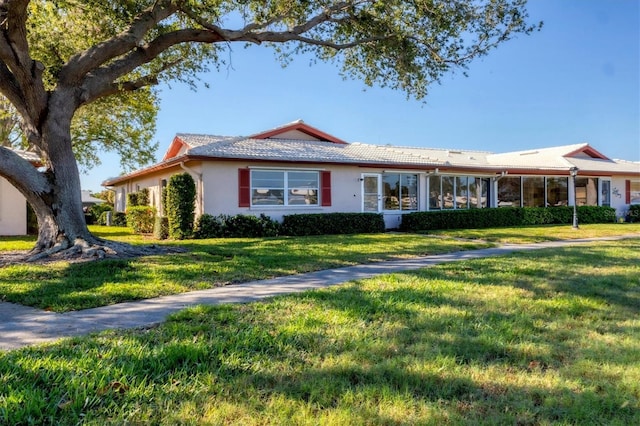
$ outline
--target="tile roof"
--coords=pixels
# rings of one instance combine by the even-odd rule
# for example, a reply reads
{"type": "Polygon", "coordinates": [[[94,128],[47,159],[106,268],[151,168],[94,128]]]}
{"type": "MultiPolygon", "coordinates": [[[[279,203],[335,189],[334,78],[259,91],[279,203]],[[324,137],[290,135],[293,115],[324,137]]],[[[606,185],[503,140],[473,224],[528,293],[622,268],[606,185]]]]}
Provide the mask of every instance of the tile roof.
{"type": "Polygon", "coordinates": [[[570,168],[576,166],[585,174],[589,172],[598,173],[640,174],[640,163],[591,157],[601,155],[586,143],[505,153],[496,153],[481,151],[409,147],[386,145],[376,145],[361,143],[334,143],[325,141],[276,138],[258,138],[238,136],[234,137],[185,133],[178,133],[175,139],[184,144],[182,149],[166,156],[163,161],[147,168],[116,178],[109,179],[103,184],[110,185],[126,179],[179,161],[183,158],[192,157],[219,159],[250,160],[313,163],[324,163],[403,167],[422,169],[439,167],[484,170],[492,173],[503,170],[543,170],[568,172],[570,168]]]}

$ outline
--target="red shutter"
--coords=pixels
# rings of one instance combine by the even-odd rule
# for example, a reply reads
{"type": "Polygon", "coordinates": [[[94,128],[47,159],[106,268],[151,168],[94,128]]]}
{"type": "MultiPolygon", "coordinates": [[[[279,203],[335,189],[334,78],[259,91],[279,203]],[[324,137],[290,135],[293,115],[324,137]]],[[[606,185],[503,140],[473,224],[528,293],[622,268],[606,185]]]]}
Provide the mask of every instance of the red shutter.
{"type": "Polygon", "coordinates": [[[243,169],[238,169],[238,183],[239,193],[238,197],[239,201],[239,207],[250,207],[250,203],[251,199],[250,194],[250,170],[245,168],[243,169]]]}
{"type": "Polygon", "coordinates": [[[631,200],[631,182],[630,180],[626,180],[625,183],[625,204],[630,204],[631,200]]]}
{"type": "Polygon", "coordinates": [[[331,193],[331,171],[320,171],[321,185],[321,206],[332,206],[331,193]]]}

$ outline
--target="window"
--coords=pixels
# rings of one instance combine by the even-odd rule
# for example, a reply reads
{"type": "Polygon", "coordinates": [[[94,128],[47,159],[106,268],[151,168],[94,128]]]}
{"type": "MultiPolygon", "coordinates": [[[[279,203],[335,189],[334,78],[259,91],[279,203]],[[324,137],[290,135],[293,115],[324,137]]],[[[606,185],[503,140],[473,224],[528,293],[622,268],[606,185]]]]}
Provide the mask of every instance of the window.
{"type": "Polygon", "coordinates": [[[455,198],[456,208],[460,209],[464,209],[468,208],[469,198],[469,178],[465,176],[463,177],[456,177],[456,194],[455,198]]]}
{"type": "Polygon", "coordinates": [[[568,206],[568,178],[564,177],[548,177],[547,180],[547,187],[546,191],[547,197],[547,206],[568,206]]]}
{"type": "Polygon", "coordinates": [[[441,176],[431,175],[429,178],[429,209],[431,210],[442,209],[442,203],[441,176]]]}
{"type": "Polygon", "coordinates": [[[544,177],[523,177],[522,189],[523,197],[522,199],[524,207],[545,207],[545,192],[544,177]]]}
{"type": "Polygon", "coordinates": [[[454,202],[454,186],[455,178],[451,176],[442,176],[442,205],[444,209],[452,209],[455,207],[454,202]]]}
{"type": "Polygon", "coordinates": [[[502,177],[498,182],[498,207],[521,207],[521,177],[502,177]]]}
{"type": "Polygon", "coordinates": [[[417,210],[418,206],[417,194],[418,192],[418,177],[414,174],[387,174],[382,175],[383,197],[383,205],[385,210],[393,210],[410,211],[417,210]]]}
{"type": "Polygon", "coordinates": [[[586,205],[590,206],[594,206],[598,205],[598,179],[594,178],[576,177],[575,179],[576,201],[576,205],[581,206],[586,205]]]}
{"type": "Polygon", "coordinates": [[[490,179],[486,178],[475,178],[469,177],[469,196],[470,202],[469,206],[472,208],[487,208],[488,197],[489,191],[490,179]]]}
{"type": "Polygon", "coordinates": [[[611,204],[611,182],[608,180],[601,180],[601,205],[604,206],[610,206],[611,204]]]}
{"type": "Polygon", "coordinates": [[[251,170],[251,206],[291,206],[295,205],[318,206],[319,172],[315,171],[293,171],[259,170],[251,170]]]}

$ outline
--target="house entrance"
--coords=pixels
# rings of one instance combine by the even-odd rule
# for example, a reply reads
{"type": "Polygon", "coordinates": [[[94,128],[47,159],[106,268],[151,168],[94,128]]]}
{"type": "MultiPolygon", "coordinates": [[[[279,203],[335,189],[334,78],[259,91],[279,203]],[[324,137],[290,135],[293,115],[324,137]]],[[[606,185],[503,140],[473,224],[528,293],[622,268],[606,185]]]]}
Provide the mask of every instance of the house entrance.
{"type": "Polygon", "coordinates": [[[378,174],[364,174],[362,177],[362,183],[363,205],[362,212],[374,212],[376,213],[382,211],[381,176],[378,174]]]}

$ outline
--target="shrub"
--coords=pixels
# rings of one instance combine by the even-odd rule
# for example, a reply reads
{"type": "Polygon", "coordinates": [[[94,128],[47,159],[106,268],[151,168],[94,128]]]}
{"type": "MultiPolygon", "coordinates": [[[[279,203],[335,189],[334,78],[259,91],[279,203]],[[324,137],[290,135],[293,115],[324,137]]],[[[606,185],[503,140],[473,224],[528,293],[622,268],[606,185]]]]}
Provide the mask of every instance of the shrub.
{"type": "Polygon", "coordinates": [[[193,234],[195,210],[195,200],[196,192],[195,183],[191,175],[187,173],[172,175],[168,183],[166,191],[166,215],[168,219],[169,236],[174,239],[179,239],[190,238],[193,234]]]}
{"type": "Polygon", "coordinates": [[[611,207],[599,206],[581,206],[577,207],[577,211],[578,219],[579,223],[589,224],[598,223],[614,223],[616,219],[615,209],[611,207]]]}
{"type": "Polygon", "coordinates": [[[93,205],[88,208],[88,212],[93,216],[95,223],[102,226],[106,225],[106,212],[114,210],[112,206],[106,203],[98,204],[93,205]]]}
{"type": "Polygon", "coordinates": [[[143,188],[141,191],[134,192],[127,194],[127,207],[141,206],[145,206],[149,204],[149,192],[148,188],[143,188]]]}
{"type": "Polygon", "coordinates": [[[127,227],[126,214],[122,212],[115,212],[112,219],[112,224],[113,226],[122,227],[127,227]]]}
{"type": "MultiPolygon", "coordinates": [[[[414,232],[441,229],[484,228],[495,227],[541,225],[546,224],[570,224],[573,216],[573,207],[561,206],[563,207],[539,208],[496,208],[461,210],[450,210],[423,212],[417,212],[403,215],[400,229],[407,232],[414,232]]],[[[582,206],[577,208],[579,223],[606,223],[615,221],[615,211],[612,207],[582,206]]]]}
{"type": "Polygon", "coordinates": [[[27,202],[27,234],[30,235],[37,235],[39,230],[38,225],[37,217],[34,210],[31,205],[27,202]]]}
{"type": "Polygon", "coordinates": [[[201,239],[212,238],[217,238],[222,237],[223,233],[223,221],[220,219],[224,216],[215,216],[208,214],[203,214],[197,219],[196,224],[194,230],[194,234],[195,238],[201,239]]]}
{"type": "Polygon", "coordinates": [[[211,238],[230,237],[241,238],[264,237],[276,236],[280,234],[280,223],[263,214],[258,217],[251,215],[239,215],[233,216],[225,215],[213,216],[208,214],[204,214],[198,218],[195,228],[195,238],[211,238]]]}
{"type": "Polygon", "coordinates": [[[134,206],[128,208],[126,214],[126,220],[127,226],[131,227],[136,233],[149,233],[153,232],[154,226],[154,220],[156,212],[155,208],[150,206],[134,206]]]}
{"type": "Polygon", "coordinates": [[[168,218],[159,216],[156,216],[153,230],[153,234],[156,239],[163,240],[168,238],[168,218]]]}
{"type": "Polygon", "coordinates": [[[372,213],[322,213],[318,214],[305,214],[285,215],[283,219],[282,228],[282,233],[286,235],[298,236],[311,235],[343,234],[370,233],[384,232],[385,228],[384,220],[382,214],[372,213]]]}
{"type": "Polygon", "coordinates": [[[626,221],[629,222],[634,223],[640,222],[640,205],[630,205],[629,209],[626,216],[626,221]]]}

